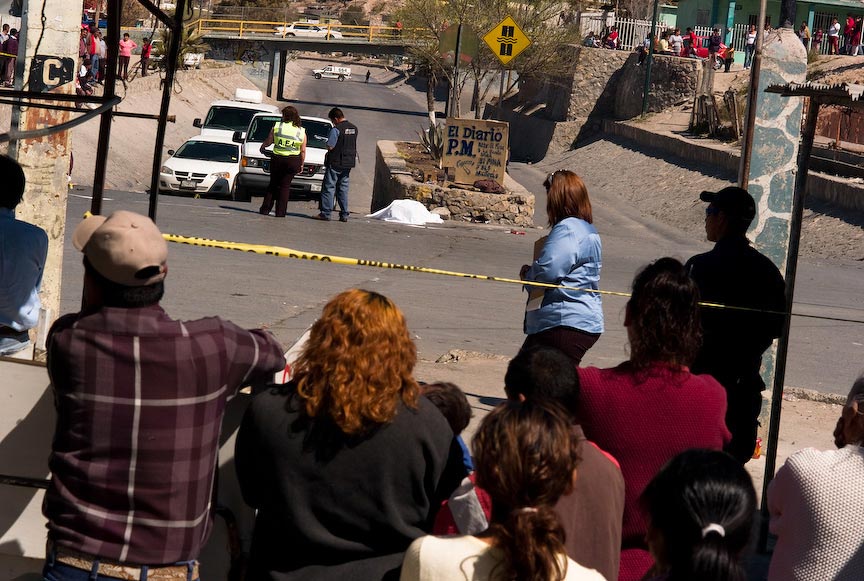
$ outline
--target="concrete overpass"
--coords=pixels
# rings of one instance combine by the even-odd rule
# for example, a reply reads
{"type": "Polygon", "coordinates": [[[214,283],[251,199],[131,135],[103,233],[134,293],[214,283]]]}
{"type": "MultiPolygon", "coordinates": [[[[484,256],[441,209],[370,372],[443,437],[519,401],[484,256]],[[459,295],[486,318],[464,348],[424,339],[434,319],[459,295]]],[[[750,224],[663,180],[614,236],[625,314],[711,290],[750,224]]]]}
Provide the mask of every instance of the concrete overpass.
{"type": "Polygon", "coordinates": [[[351,38],[350,39],[286,37],[269,36],[261,34],[248,34],[243,36],[214,32],[204,32],[203,37],[209,44],[220,43],[226,43],[237,46],[237,54],[242,55],[241,47],[251,45],[266,47],[265,54],[271,54],[290,51],[308,51],[324,53],[340,52],[358,54],[381,54],[404,55],[408,46],[407,42],[373,40],[369,41],[351,38]]]}
{"type": "Polygon", "coordinates": [[[236,44],[238,48],[237,55],[242,54],[240,47],[251,44],[263,46],[266,54],[275,54],[288,51],[310,51],[324,53],[340,52],[359,54],[383,54],[404,55],[408,46],[419,43],[423,37],[413,31],[387,26],[365,26],[318,24],[317,36],[295,35],[286,29],[291,23],[268,21],[255,21],[216,19],[199,19],[188,26],[195,28],[208,43],[223,43],[236,44]]]}

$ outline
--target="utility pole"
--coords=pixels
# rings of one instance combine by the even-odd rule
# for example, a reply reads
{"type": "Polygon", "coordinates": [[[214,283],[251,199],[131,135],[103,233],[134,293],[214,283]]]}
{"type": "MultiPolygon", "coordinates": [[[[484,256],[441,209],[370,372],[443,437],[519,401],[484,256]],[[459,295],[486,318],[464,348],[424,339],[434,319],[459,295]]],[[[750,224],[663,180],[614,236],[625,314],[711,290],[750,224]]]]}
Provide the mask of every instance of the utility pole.
{"type": "Polygon", "coordinates": [[[651,28],[651,36],[648,49],[648,53],[645,65],[646,66],[642,105],[642,118],[648,113],[648,102],[650,90],[651,76],[651,72],[653,61],[654,49],[656,41],[656,32],[659,9],[659,0],[654,0],[652,21],[651,28]]]}
{"type": "MultiPolygon", "coordinates": [[[[69,171],[71,154],[71,136],[67,130],[43,137],[10,142],[9,154],[23,167],[27,180],[24,199],[16,211],[18,218],[42,227],[49,235],[49,248],[41,288],[41,301],[51,321],[60,313],[60,293],[68,185],[66,177],[69,171]]],[[[64,0],[31,0],[23,5],[19,54],[15,75],[15,89],[32,90],[29,74],[35,56],[77,59],[81,17],[81,4],[64,0]],[[42,21],[42,14],[51,15],[47,21],[42,21]]],[[[73,113],[30,107],[13,107],[12,128],[22,132],[67,122],[73,113]]],[[[75,94],[74,80],[52,89],[55,93],[75,94]]]]}

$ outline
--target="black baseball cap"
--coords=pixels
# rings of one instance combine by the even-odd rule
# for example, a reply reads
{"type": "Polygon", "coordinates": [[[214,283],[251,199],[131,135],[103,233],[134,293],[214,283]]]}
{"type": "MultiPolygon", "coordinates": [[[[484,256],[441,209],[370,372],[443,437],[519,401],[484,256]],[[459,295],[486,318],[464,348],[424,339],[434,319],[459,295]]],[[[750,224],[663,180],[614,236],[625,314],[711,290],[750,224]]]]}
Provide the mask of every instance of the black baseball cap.
{"type": "Polygon", "coordinates": [[[731,216],[739,217],[750,222],[756,215],[755,202],[753,198],[748,191],[736,186],[731,186],[722,189],[716,192],[704,191],[700,193],[700,200],[713,204],[718,209],[731,216]]]}

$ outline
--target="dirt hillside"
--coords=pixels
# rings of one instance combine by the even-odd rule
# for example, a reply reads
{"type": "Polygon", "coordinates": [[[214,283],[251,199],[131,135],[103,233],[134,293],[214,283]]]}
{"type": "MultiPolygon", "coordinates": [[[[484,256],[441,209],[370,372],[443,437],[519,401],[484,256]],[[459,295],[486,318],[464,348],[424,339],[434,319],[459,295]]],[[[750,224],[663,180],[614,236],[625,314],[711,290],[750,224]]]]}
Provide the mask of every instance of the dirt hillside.
{"type": "Polygon", "coordinates": [[[851,84],[864,84],[864,56],[854,56],[824,55],[819,57],[808,66],[808,80],[821,83],[832,84],[846,83],[851,84]]]}
{"type": "MultiPolygon", "coordinates": [[[[256,89],[250,80],[245,78],[236,67],[230,66],[216,74],[212,71],[179,71],[168,114],[176,116],[176,122],[167,124],[163,158],[167,158],[167,149],[175,149],[190,137],[198,134],[199,130],[192,125],[194,119],[205,115],[211,101],[233,98],[235,88],[256,89]]],[[[106,188],[144,191],[149,185],[157,121],[115,117],[106,176],[106,188]]],[[[74,165],[72,174],[73,184],[92,184],[99,124],[97,119],[74,128],[72,134],[74,165]]],[[[121,111],[158,114],[161,100],[161,93],[156,75],[141,79],[136,79],[129,83],[124,93],[122,85],[118,84],[118,94],[125,97],[117,109],[121,111]]]]}

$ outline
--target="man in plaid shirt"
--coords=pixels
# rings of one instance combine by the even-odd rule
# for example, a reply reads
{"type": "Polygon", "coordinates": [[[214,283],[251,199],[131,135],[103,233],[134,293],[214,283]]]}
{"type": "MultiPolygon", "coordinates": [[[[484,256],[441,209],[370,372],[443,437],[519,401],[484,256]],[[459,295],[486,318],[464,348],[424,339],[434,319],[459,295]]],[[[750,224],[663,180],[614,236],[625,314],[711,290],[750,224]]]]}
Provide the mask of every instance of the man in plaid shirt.
{"type": "Polygon", "coordinates": [[[48,520],[49,540],[44,576],[49,581],[120,579],[197,581],[197,557],[211,530],[211,502],[221,423],[227,400],[247,383],[265,380],[285,365],[282,347],[264,330],[247,331],[216,317],[187,322],[171,320],[160,306],[167,269],[167,244],[150,218],[120,210],[109,217],[95,216],[85,219],[74,231],[73,244],[85,254],[84,307],[80,313],[64,316],[55,323],[48,337],[48,368],[55,394],[58,419],[50,462],[52,478],[42,509],[48,520]]]}

